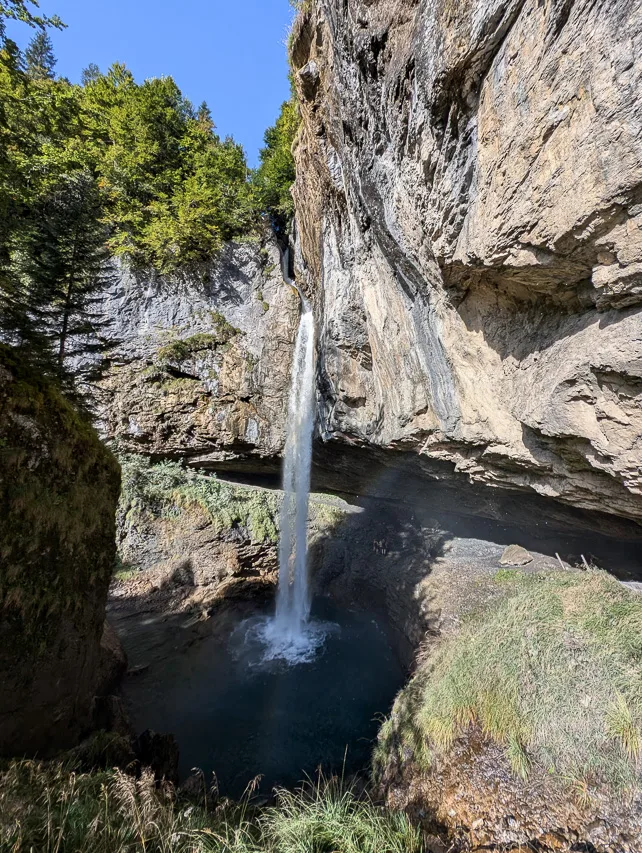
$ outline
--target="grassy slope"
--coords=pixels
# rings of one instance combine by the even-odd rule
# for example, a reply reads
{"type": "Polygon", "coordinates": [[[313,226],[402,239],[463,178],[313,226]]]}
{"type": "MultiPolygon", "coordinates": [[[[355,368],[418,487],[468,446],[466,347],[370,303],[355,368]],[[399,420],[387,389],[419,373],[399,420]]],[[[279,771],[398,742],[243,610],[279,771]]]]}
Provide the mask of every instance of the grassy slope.
{"type": "Polygon", "coordinates": [[[436,756],[446,753],[452,742],[476,721],[488,737],[503,745],[514,771],[526,779],[534,765],[580,789],[603,784],[615,791],[638,786],[642,743],[642,600],[603,572],[591,571],[531,575],[520,572],[500,572],[495,579],[505,592],[498,600],[468,619],[458,634],[443,641],[434,654],[425,657],[411,683],[399,694],[391,718],[383,725],[375,758],[379,768],[392,756],[410,755],[426,769],[436,756]]]}

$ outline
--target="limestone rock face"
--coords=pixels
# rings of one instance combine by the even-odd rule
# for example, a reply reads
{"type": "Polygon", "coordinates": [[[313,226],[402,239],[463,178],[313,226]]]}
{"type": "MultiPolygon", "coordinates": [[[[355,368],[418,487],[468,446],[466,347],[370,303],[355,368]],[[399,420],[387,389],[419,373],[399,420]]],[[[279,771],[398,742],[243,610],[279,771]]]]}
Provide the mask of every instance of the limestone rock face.
{"type": "Polygon", "coordinates": [[[226,463],[251,460],[250,468],[277,458],[283,443],[283,424],[286,412],[292,348],[298,320],[299,299],[283,282],[278,248],[274,242],[251,241],[226,245],[209,270],[172,279],[120,269],[110,289],[102,295],[99,310],[105,322],[100,334],[112,346],[104,357],[110,359],[110,369],[101,382],[103,431],[108,439],[117,439],[121,450],[166,458],[184,458],[198,467],[225,467],[226,463]]]}
{"type": "Polygon", "coordinates": [[[295,23],[291,51],[303,116],[297,149],[298,275],[314,298],[320,326],[322,430],[325,439],[416,452],[443,477],[444,465],[475,482],[533,492],[579,507],[642,520],[642,108],[642,6],[630,0],[465,0],[312,0],[295,23]]]}
{"type": "Polygon", "coordinates": [[[120,484],[120,468],[88,422],[49,382],[28,371],[9,348],[0,346],[0,684],[0,756],[47,755],[75,745],[91,725],[93,700],[99,688],[100,650],[108,588],[115,558],[115,514],[120,484]]]}

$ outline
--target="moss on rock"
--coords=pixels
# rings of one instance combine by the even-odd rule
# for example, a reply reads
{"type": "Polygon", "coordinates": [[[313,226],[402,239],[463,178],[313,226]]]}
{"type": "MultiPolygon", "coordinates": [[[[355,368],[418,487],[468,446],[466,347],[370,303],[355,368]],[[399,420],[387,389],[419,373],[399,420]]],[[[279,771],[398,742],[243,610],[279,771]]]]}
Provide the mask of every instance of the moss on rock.
{"type": "Polygon", "coordinates": [[[54,382],[31,371],[8,346],[0,348],[0,672],[3,688],[0,700],[0,754],[47,752],[72,744],[89,721],[107,591],[115,553],[115,511],[120,479],[118,462],[101,443],[88,417],[64,397],[54,382]]]}

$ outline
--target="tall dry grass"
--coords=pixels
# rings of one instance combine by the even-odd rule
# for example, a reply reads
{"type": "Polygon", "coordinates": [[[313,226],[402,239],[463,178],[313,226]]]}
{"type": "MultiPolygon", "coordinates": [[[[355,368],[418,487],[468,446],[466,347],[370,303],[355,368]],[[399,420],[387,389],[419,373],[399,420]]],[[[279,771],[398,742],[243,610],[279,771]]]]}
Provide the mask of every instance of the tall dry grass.
{"type": "Polygon", "coordinates": [[[411,683],[398,697],[391,718],[383,725],[375,758],[379,768],[395,753],[412,754],[419,764],[427,767],[436,755],[444,753],[472,722],[479,725],[487,736],[503,746],[514,771],[525,779],[535,765],[581,791],[598,785],[621,791],[639,786],[642,752],[642,597],[631,592],[606,573],[593,570],[586,572],[557,572],[538,574],[503,571],[495,577],[504,594],[472,616],[457,635],[445,640],[435,654],[426,656],[411,683]]]}
{"type": "Polygon", "coordinates": [[[157,786],[151,773],[144,773],[137,779],[117,770],[90,774],[76,774],[59,765],[33,762],[13,762],[0,775],[0,853],[421,853],[421,834],[404,815],[388,812],[336,780],[323,781],[295,792],[279,791],[274,805],[261,811],[251,807],[251,788],[240,803],[223,802],[214,807],[181,799],[170,785],[157,786]]]}

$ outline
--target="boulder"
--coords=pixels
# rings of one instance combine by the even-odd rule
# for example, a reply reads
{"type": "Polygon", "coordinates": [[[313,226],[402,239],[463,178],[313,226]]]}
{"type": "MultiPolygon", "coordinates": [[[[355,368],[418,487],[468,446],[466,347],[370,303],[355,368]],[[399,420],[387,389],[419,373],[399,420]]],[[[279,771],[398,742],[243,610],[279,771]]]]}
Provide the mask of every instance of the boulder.
{"type": "Polygon", "coordinates": [[[100,645],[100,654],[96,695],[101,697],[111,694],[118,685],[122,677],[126,673],[128,664],[126,654],[116,633],[107,620],[105,620],[100,645]]]}
{"type": "Polygon", "coordinates": [[[500,567],[518,567],[526,565],[533,561],[533,556],[525,549],[518,545],[509,545],[502,554],[499,560],[500,567]]]}
{"type": "Polygon", "coordinates": [[[165,780],[174,784],[178,783],[179,748],[172,734],[160,734],[148,729],[143,732],[136,740],[134,744],[134,749],[141,766],[150,768],[153,772],[156,779],[160,781],[165,780]]]}

